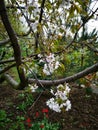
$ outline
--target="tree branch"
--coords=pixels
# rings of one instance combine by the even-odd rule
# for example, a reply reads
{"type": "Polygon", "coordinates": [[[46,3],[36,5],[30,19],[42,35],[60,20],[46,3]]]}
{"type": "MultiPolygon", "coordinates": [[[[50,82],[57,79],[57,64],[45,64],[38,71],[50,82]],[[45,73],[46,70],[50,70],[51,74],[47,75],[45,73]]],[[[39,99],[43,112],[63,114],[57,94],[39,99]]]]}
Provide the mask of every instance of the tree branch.
{"type": "Polygon", "coordinates": [[[11,59],[0,61],[0,64],[10,63],[11,62],[15,62],[15,60],[16,59],[12,58],[11,59]]]}
{"type": "Polygon", "coordinates": [[[31,33],[31,29],[29,29],[25,34],[24,32],[21,34],[17,34],[18,37],[23,37],[27,36],[31,33]]]}
{"type": "Polygon", "coordinates": [[[80,26],[77,30],[75,34],[74,35],[73,39],[72,40],[69,44],[64,47],[64,49],[62,49],[62,50],[58,52],[58,54],[63,52],[67,49],[73,44],[77,37],[77,35],[80,29],[91,19],[96,12],[97,12],[98,8],[93,12],[92,13],[90,16],[86,16],[85,19],[85,20],[80,26]]]}
{"type": "Polygon", "coordinates": [[[32,84],[33,83],[38,83],[36,84],[40,85],[39,82],[43,85],[49,87],[47,86],[51,86],[65,83],[66,82],[72,82],[85,76],[91,73],[96,72],[98,71],[98,63],[95,64],[90,67],[89,67],[86,69],[78,73],[68,77],[64,78],[51,81],[52,80],[40,80],[32,79],[28,79],[28,83],[32,84]]]}
{"type": "MultiPolygon", "coordinates": [[[[41,85],[45,87],[50,87],[56,85],[54,86],[61,84],[66,83],[64,82],[70,83],[68,82],[72,82],[85,76],[91,73],[96,72],[98,71],[98,63],[95,64],[88,68],[78,73],[71,76],[65,78],[59,79],[53,81],[49,80],[41,80],[29,78],[28,81],[29,84],[36,83],[40,86],[41,85]]],[[[4,81],[5,80],[16,89],[20,89],[19,85],[10,75],[6,74],[2,75],[0,78],[0,82],[4,81]]]]}
{"type": "Polygon", "coordinates": [[[33,31],[28,18],[26,17],[23,11],[19,5],[17,1],[16,4],[19,8],[26,21],[30,29],[30,33],[31,31],[34,35],[35,38],[35,36],[34,31],[33,31]]]}
{"type": "Polygon", "coordinates": [[[3,46],[10,42],[10,39],[9,38],[3,41],[0,41],[0,46],[3,46]]]}
{"type": "Polygon", "coordinates": [[[0,69],[0,74],[4,73],[13,67],[16,66],[16,63],[12,63],[14,64],[8,66],[1,70],[0,69]]]}
{"type": "MultiPolygon", "coordinates": [[[[41,24],[43,12],[45,1],[46,0],[43,0],[41,5],[41,9],[40,13],[39,22],[41,24]]],[[[38,47],[39,42],[38,44],[39,40],[38,42],[39,39],[39,33],[37,32],[36,36],[36,40],[35,43],[37,49],[38,47]]]]}
{"type": "Polygon", "coordinates": [[[17,9],[15,8],[20,9],[21,8],[22,9],[26,9],[26,7],[22,6],[17,6],[11,5],[7,5],[6,8],[9,9],[17,9]]]}
{"type": "Polygon", "coordinates": [[[7,14],[5,5],[4,0],[0,0],[0,13],[2,21],[9,36],[10,40],[12,44],[11,44],[13,48],[14,52],[15,62],[16,60],[16,65],[18,73],[20,80],[20,87],[23,88],[25,87],[27,82],[24,72],[23,68],[21,66],[22,62],[21,57],[21,53],[20,46],[19,46],[17,38],[15,33],[11,25],[7,14]]]}
{"type": "Polygon", "coordinates": [[[0,78],[0,82],[3,78],[3,82],[5,79],[13,88],[18,89],[19,85],[12,77],[7,74],[3,74],[0,78]]]}
{"type": "Polygon", "coordinates": [[[87,43],[83,43],[85,42],[81,43],[82,44],[86,46],[92,51],[96,53],[98,53],[98,49],[95,48],[91,46],[87,43]]]}

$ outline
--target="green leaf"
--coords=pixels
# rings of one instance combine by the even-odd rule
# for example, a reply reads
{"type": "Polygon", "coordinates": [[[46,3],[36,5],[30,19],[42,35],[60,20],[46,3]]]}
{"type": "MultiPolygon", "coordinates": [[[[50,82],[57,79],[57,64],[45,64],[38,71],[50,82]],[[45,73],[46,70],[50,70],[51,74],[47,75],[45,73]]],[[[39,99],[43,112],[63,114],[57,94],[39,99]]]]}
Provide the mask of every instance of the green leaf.
{"type": "Polygon", "coordinates": [[[4,121],[6,119],[7,115],[5,111],[4,110],[0,110],[0,121],[4,121]]]}

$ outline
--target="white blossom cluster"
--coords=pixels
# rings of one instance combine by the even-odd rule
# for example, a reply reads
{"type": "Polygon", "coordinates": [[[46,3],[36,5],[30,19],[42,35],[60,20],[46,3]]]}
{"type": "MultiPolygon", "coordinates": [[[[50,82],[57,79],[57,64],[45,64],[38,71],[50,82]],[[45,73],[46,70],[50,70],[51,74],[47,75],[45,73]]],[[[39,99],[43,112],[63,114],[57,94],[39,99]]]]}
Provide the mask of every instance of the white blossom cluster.
{"type": "Polygon", "coordinates": [[[63,85],[61,84],[57,86],[57,90],[55,93],[52,88],[51,90],[51,92],[54,96],[54,97],[49,99],[46,103],[49,107],[51,109],[57,112],[61,112],[63,110],[67,111],[71,109],[71,103],[69,99],[68,98],[68,94],[69,96],[70,89],[67,83],[63,85]]]}
{"type": "Polygon", "coordinates": [[[32,10],[33,11],[29,11],[30,15],[30,17],[29,15],[30,19],[34,20],[32,21],[34,22],[30,23],[30,25],[35,33],[37,30],[38,25],[39,21],[38,23],[40,11],[41,10],[40,5],[38,1],[39,0],[30,0],[28,3],[27,11],[28,10],[32,10]],[[31,8],[32,9],[30,9],[30,8],[31,8]]]}
{"type": "MultiPolygon", "coordinates": [[[[51,54],[44,56],[46,57],[42,59],[39,61],[44,63],[44,65],[43,72],[47,75],[51,75],[59,66],[60,65],[59,61],[56,60],[54,56],[54,54],[50,53],[51,54]]],[[[41,55],[38,56],[41,58],[41,55]]]]}
{"type": "Polygon", "coordinates": [[[38,87],[36,84],[32,85],[29,84],[29,85],[31,92],[37,92],[35,91],[39,88],[38,87]]]}

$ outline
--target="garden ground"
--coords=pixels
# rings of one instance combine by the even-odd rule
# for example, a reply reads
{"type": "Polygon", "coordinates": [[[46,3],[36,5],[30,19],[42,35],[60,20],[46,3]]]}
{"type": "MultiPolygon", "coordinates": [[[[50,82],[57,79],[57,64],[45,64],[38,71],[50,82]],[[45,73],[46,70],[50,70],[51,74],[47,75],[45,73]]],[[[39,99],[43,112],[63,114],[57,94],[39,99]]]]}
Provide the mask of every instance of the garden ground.
{"type": "MultiPolygon", "coordinates": [[[[72,104],[72,108],[70,111],[61,113],[57,113],[49,109],[49,121],[53,123],[54,122],[60,123],[60,130],[98,130],[98,94],[93,93],[87,94],[86,89],[82,88],[81,88],[78,86],[73,86],[70,96],[70,99],[72,104]]],[[[1,127],[0,130],[21,130],[20,126],[18,125],[17,124],[20,121],[22,121],[22,118],[20,118],[21,117],[25,117],[23,118],[23,122],[25,125],[26,130],[30,130],[29,129],[26,123],[26,119],[29,117],[32,121],[33,122],[36,120],[35,113],[38,112],[40,113],[40,120],[43,118],[42,111],[43,108],[49,108],[46,106],[46,102],[51,96],[47,91],[42,93],[40,96],[40,93],[33,93],[33,97],[35,101],[34,103],[27,105],[27,104],[25,105],[27,99],[26,96],[28,96],[24,91],[20,91],[12,89],[11,86],[4,84],[6,85],[0,85],[0,110],[5,110],[7,115],[5,119],[6,121],[6,118],[10,119],[10,121],[4,122],[6,124],[1,124],[0,127],[1,127]],[[19,117],[19,119],[18,121],[18,118],[16,117],[19,117]],[[15,128],[16,125],[18,126],[15,128]],[[12,124],[13,122],[13,126],[12,124]]],[[[2,116],[1,117],[2,119],[2,116]]]]}

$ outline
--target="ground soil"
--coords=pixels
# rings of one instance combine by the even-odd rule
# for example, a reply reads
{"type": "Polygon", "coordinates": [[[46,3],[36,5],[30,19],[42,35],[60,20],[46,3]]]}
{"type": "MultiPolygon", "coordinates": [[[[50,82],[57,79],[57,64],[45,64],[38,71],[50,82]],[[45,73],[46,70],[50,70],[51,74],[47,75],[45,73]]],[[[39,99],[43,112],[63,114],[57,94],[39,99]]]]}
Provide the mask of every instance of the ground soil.
{"type": "MultiPolygon", "coordinates": [[[[77,87],[74,86],[74,90],[73,88],[70,95],[71,104],[72,102],[72,108],[70,111],[61,113],[57,113],[49,109],[49,121],[54,122],[58,122],[61,124],[60,129],[61,130],[98,130],[98,94],[95,94],[87,95],[85,89],[77,87]]],[[[23,93],[23,91],[20,91],[12,89],[11,86],[5,85],[0,85],[0,110],[2,109],[6,111],[8,115],[9,114],[14,113],[12,118],[14,122],[15,118],[18,115],[23,115],[26,117],[30,117],[34,122],[35,118],[35,114],[38,110],[38,112],[42,111],[43,108],[48,108],[45,102],[52,96],[47,92],[43,92],[39,97],[39,93],[37,93],[33,94],[35,100],[34,104],[33,104],[26,109],[26,113],[24,115],[24,112],[17,110],[16,107],[19,103],[24,102],[22,101],[26,99],[19,100],[21,99],[18,98],[18,94],[23,93]]],[[[5,128],[5,130],[10,130],[7,128],[5,128]]],[[[43,118],[42,115],[41,118],[43,118]]]]}

